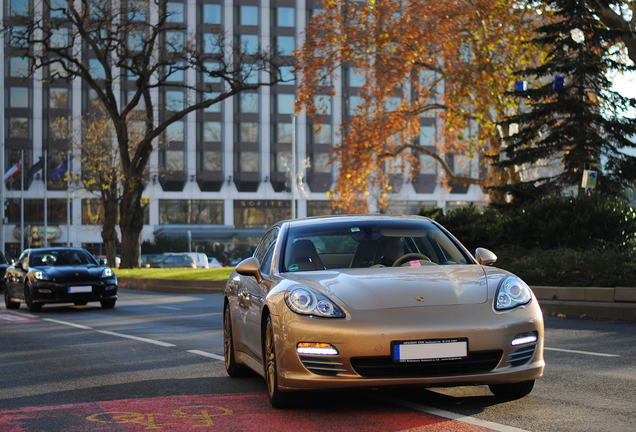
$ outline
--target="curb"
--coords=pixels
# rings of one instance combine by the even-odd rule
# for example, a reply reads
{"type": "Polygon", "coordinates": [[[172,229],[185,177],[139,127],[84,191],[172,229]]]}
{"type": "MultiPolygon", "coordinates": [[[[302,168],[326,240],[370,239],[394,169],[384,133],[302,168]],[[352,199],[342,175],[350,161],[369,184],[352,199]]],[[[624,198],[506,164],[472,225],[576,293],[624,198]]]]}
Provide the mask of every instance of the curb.
{"type": "MultiPolygon", "coordinates": [[[[626,287],[551,287],[538,286],[531,287],[545,315],[567,315],[596,318],[630,320],[636,321],[636,288],[626,287]]],[[[223,294],[227,280],[199,280],[120,277],[118,281],[121,288],[183,294],[223,294]]]]}

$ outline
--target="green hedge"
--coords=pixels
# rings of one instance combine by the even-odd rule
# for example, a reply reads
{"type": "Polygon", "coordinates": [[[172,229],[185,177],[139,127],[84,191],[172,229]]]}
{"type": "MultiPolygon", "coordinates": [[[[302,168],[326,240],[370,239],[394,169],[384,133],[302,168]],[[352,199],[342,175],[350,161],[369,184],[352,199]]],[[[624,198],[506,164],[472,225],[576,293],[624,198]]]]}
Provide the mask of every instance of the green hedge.
{"type": "Polygon", "coordinates": [[[488,207],[482,211],[471,205],[444,214],[440,208],[421,210],[419,214],[436,220],[452,233],[472,252],[478,247],[488,248],[499,256],[497,266],[513,272],[532,285],[577,286],[636,286],[636,267],[634,263],[636,240],[636,213],[622,200],[597,194],[575,197],[547,197],[522,207],[488,207]]]}

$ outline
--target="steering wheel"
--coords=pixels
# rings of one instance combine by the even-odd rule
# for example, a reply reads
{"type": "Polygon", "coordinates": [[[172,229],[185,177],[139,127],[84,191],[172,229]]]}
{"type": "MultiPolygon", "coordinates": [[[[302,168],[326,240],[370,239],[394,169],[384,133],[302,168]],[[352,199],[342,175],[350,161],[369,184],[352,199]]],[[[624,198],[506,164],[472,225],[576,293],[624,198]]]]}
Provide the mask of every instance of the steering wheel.
{"type": "Polygon", "coordinates": [[[392,266],[393,267],[400,266],[407,261],[414,260],[414,259],[421,260],[419,259],[425,260],[431,262],[430,258],[429,258],[425,255],[417,253],[408,253],[396,259],[392,266]]]}

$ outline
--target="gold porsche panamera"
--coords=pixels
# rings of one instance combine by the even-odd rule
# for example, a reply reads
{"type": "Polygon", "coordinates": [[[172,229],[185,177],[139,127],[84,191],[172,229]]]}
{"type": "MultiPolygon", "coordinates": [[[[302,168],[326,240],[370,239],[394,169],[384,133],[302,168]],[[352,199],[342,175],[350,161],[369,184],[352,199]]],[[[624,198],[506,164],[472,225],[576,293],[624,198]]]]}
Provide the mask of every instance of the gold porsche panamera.
{"type": "Polygon", "coordinates": [[[231,377],[242,376],[249,367],[267,380],[270,401],[274,407],[281,408],[290,405],[294,392],[323,389],[370,388],[420,385],[426,387],[469,385],[487,385],[495,395],[516,399],[527,395],[544,372],[543,346],[544,330],[542,313],[534,294],[522,280],[508,272],[490,266],[497,258],[492,252],[478,247],[473,257],[455,238],[436,222],[419,216],[395,216],[358,215],[299,219],[279,222],[267,231],[252,257],[240,262],[228,280],[224,303],[224,349],[226,370],[231,377]]]}

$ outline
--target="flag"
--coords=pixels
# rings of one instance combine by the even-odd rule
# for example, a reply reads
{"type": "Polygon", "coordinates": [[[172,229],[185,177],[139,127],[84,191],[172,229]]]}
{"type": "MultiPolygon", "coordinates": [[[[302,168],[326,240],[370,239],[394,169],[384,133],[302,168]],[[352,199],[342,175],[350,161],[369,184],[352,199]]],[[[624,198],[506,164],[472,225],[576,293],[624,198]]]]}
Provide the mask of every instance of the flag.
{"type": "Polygon", "coordinates": [[[59,180],[63,178],[64,178],[68,169],[68,158],[65,158],[60,166],[52,173],[51,172],[51,177],[55,180],[59,180]]]}
{"type": "Polygon", "coordinates": [[[28,179],[32,179],[34,175],[44,167],[44,162],[43,157],[40,157],[38,162],[28,169],[26,173],[26,178],[28,179]]]}
{"type": "Polygon", "coordinates": [[[4,182],[6,183],[10,183],[22,173],[22,161],[18,160],[16,164],[7,171],[4,176],[4,182]]]}

